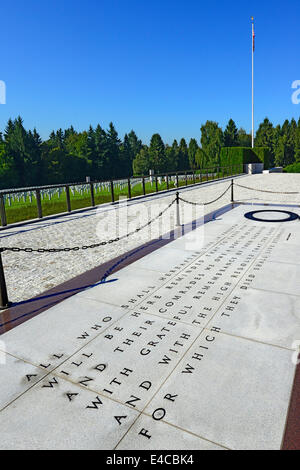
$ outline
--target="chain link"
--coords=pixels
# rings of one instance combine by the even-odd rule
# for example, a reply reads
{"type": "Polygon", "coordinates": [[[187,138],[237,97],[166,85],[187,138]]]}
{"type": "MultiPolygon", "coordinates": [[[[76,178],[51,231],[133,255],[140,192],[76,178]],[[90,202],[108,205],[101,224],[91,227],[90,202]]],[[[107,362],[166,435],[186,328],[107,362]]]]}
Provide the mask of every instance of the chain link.
{"type": "Polygon", "coordinates": [[[211,201],[204,203],[198,203],[190,201],[188,201],[180,197],[178,198],[183,202],[191,205],[198,206],[204,206],[212,204],[218,201],[219,200],[228,192],[231,187],[231,184],[218,198],[212,201],[211,201]]]}
{"type": "Polygon", "coordinates": [[[238,187],[250,190],[261,192],[276,194],[280,194],[291,195],[300,194],[299,192],[277,192],[268,190],[264,190],[253,188],[252,188],[235,183],[234,182],[235,186],[239,186],[238,187]]]}
{"type": "Polygon", "coordinates": [[[31,248],[9,247],[1,247],[0,252],[11,251],[11,252],[40,253],[50,253],[73,252],[97,248],[123,240],[137,233],[143,229],[150,225],[156,220],[160,218],[165,212],[169,210],[176,201],[175,198],[170,204],[155,217],[149,221],[145,224],[126,234],[120,237],[117,237],[113,239],[101,242],[95,244],[72,247],[62,248],[43,248],[37,249],[31,248]]]}
{"type": "MultiPolygon", "coordinates": [[[[163,210],[155,217],[140,227],[120,237],[117,237],[113,239],[89,245],[61,248],[38,248],[38,249],[26,247],[27,248],[13,247],[0,247],[0,252],[10,251],[16,253],[16,252],[35,253],[49,253],[76,252],[76,251],[93,249],[108,245],[126,239],[142,230],[153,223],[154,221],[158,219],[167,211],[168,211],[177,200],[176,198],[163,210]]],[[[189,201],[184,199],[179,196],[178,199],[187,204],[195,206],[206,206],[214,203],[218,201],[225,196],[225,195],[230,189],[233,185],[229,185],[229,187],[217,198],[215,200],[204,203],[200,203],[189,201]]],[[[291,195],[300,194],[299,192],[278,192],[266,190],[262,190],[241,185],[234,183],[234,185],[244,189],[275,194],[282,194],[291,195]]]]}

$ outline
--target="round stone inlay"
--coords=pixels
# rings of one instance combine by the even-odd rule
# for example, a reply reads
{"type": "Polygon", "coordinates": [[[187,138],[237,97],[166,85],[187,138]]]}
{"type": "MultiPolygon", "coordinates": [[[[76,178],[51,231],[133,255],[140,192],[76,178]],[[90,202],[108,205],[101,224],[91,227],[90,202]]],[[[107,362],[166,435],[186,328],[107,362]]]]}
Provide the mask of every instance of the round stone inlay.
{"type": "Polygon", "coordinates": [[[245,214],[246,218],[251,220],[265,222],[286,222],[293,221],[299,219],[299,218],[298,214],[289,211],[279,210],[259,210],[257,211],[252,211],[245,214]],[[262,215],[261,217],[257,217],[257,213],[262,215]]]}

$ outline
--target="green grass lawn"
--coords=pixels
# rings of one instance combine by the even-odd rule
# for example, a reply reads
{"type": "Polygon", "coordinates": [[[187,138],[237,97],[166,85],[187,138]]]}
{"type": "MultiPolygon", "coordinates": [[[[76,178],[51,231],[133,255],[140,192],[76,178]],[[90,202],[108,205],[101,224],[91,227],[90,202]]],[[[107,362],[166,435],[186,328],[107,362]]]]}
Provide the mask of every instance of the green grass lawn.
{"type": "MultiPolygon", "coordinates": [[[[25,202],[23,199],[19,201],[11,199],[11,205],[6,198],[5,206],[7,219],[7,223],[10,224],[22,221],[33,219],[38,217],[37,204],[36,200],[33,196],[31,203],[28,196],[25,202]]],[[[65,189],[59,194],[52,195],[51,201],[47,196],[42,200],[42,208],[43,216],[53,215],[61,213],[67,212],[67,203],[65,189]]],[[[74,194],[70,191],[71,206],[72,210],[91,207],[91,196],[90,191],[82,193],[76,190],[74,194]]],[[[112,202],[110,188],[107,190],[95,191],[95,204],[97,205],[112,202]]],[[[203,182],[223,177],[223,173],[213,176],[207,177],[206,172],[201,173],[201,179],[199,171],[195,176],[195,183],[203,182]]],[[[118,188],[114,188],[115,202],[121,198],[128,198],[128,188],[126,184],[123,189],[118,188]]],[[[139,196],[143,194],[143,188],[142,184],[137,184],[131,188],[131,197],[139,196]]],[[[145,183],[145,194],[156,193],[156,185],[154,180],[153,185],[149,182],[145,183]]],[[[158,181],[158,191],[168,190],[167,183],[162,181],[160,185],[158,181]]],[[[179,187],[187,186],[185,179],[179,181],[179,187]]],[[[190,177],[187,181],[187,185],[194,184],[194,179],[190,177]]],[[[169,189],[175,188],[175,183],[169,180],[169,189]]]]}

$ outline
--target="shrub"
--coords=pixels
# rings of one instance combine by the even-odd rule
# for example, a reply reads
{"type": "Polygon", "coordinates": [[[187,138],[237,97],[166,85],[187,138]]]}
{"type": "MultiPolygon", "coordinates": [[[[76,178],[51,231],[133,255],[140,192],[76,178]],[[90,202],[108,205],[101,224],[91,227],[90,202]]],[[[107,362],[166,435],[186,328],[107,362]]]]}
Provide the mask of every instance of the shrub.
{"type": "Polygon", "coordinates": [[[269,168],[270,156],[270,152],[268,148],[264,147],[257,147],[253,149],[246,147],[222,147],[220,154],[220,166],[234,166],[243,164],[256,163],[264,163],[264,168],[267,169],[269,168]]]}
{"type": "Polygon", "coordinates": [[[288,167],[285,167],[283,171],[286,173],[300,173],[300,162],[298,162],[293,164],[286,166],[288,167]]]}

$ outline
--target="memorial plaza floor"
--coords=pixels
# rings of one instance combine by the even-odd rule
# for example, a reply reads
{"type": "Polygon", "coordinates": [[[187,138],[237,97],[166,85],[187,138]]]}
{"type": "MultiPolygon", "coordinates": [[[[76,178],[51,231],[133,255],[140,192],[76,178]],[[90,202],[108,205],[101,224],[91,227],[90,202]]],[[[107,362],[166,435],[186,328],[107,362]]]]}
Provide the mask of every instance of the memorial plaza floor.
{"type": "MultiPolygon", "coordinates": [[[[3,260],[13,307],[0,315],[0,420],[1,432],[0,449],[107,449],[127,450],[144,449],[163,450],[300,449],[300,373],[297,361],[300,342],[300,219],[283,211],[300,215],[299,195],[272,193],[300,191],[299,175],[248,175],[235,180],[234,199],[241,204],[230,205],[230,190],[218,203],[188,212],[180,202],[181,220],[188,229],[174,228],[176,205],[171,206],[172,217],[163,217],[148,238],[141,231],[132,239],[109,245],[99,257],[99,251],[85,253],[41,254],[3,253],[3,260]],[[71,278],[97,266],[105,262],[105,280],[80,288],[68,289],[68,296],[56,304],[55,294],[48,294],[52,301],[39,312],[28,299],[64,282],[72,283],[71,278]],[[42,276],[52,270],[62,272],[46,284],[42,276]],[[172,234],[155,244],[153,234],[159,232],[166,234],[169,228],[172,234]],[[29,313],[24,313],[28,303],[33,306],[29,313]],[[248,217],[244,216],[252,211],[263,211],[248,217]],[[18,308],[18,318],[12,314],[13,308],[18,308]],[[110,266],[110,260],[118,257],[119,261],[110,266]]],[[[77,241],[88,245],[94,235],[109,238],[109,228],[104,228],[103,214],[112,208],[101,209],[6,229],[0,233],[2,246],[71,246],[77,241]]],[[[227,189],[229,182],[225,181],[181,192],[182,198],[192,202],[209,202],[227,189]]],[[[174,193],[156,198],[155,216],[174,199],[174,193]]],[[[147,199],[138,217],[141,225],[150,218],[145,208],[154,205],[154,199],[147,199]]],[[[138,203],[133,202],[129,210],[129,221],[134,224],[138,203]]]]}

